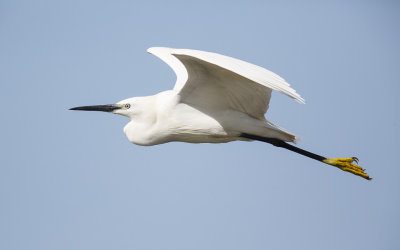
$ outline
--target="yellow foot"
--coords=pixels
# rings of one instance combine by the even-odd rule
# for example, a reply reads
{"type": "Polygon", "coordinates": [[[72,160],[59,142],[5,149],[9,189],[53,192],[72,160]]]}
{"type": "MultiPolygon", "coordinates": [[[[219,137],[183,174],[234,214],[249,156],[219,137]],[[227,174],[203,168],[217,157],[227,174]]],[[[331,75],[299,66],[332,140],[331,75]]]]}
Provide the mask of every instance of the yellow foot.
{"type": "Polygon", "coordinates": [[[360,166],[351,163],[354,161],[358,164],[358,158],[354,157],[351,158],[335,158],[331,159],[327,158],[323,160],[324,163],[340,168],[341,170],[349,172],[359,176],[368,180],[369,180],[373,179],[369,177],[360,166]]]}

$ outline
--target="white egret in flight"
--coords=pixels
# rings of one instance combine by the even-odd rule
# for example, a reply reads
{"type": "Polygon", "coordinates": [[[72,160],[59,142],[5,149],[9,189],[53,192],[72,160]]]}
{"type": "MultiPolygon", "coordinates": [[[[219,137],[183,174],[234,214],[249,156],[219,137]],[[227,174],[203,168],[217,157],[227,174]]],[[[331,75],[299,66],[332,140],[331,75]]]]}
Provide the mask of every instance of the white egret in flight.
{"type": "Polygon", "coordinates": [[[220,143],[238,140],[249,141],[256,140],[266,142],[278,147],[282,147],[308,157],[339,168],[369,180],[370,178],[359,165],[352,164],[359,161],[356,157],[342,158],[327,158],[304,150],[287,143],[296,141],[296,136],[266,120],[264,115],[268,109],[272,89],[282,93],[303,104],[305,100],[283,79],[275,73],[258,66],[236,59],[218,54],[196,50],[153,47],[147,51],[160,58],[175,71],[177,78],[174,88],[152,96],[128,98],[115,104],[75,107],[70,110],[103,111],[126,116],[132,120],[123,128],[127,137],[133,144],[147,146],[176,141],[195,143],[220,143]]]}

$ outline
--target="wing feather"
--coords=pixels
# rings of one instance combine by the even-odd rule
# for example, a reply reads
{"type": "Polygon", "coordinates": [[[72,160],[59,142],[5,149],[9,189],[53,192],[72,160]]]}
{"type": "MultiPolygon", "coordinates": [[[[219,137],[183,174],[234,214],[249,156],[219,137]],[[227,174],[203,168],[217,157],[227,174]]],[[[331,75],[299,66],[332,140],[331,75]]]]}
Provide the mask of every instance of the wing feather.
{"type": "Polygon", "coordinates": [[[176,49],[161,47],[151,47],[148,51],[161,59],[169,65],[175,72],[177,76],[177,80],[174,89],[178,91],[182,89],[188,79],[188,75],[184,65],[175,57],[172,55],[185,55],[198,58],[204,61],[226,69],[242,76],[257,83],[287,95],[292,98],[301,103],[305,103],[305,100],[280,76],[264,68],[241,60],[215,53],[196,50],[182,49],[176,49]]]}
{"type": "Polygon", "coordinates": [[[276,74],[261,67],[233,58],[214,53],[195,50],[155,47],[149,49],[148,52],[154,54],[165,62],[173,69],[177,76],[177,80],[174,89],[181,95],[182,101],[197,107],[212,107],[213,110],[231,109],[240,111],[263,121],[265,112],[267,111],[271,94],[271,90],[275,90],[285,94],[303,104],[305,100],[282,78],[276,74]]]}

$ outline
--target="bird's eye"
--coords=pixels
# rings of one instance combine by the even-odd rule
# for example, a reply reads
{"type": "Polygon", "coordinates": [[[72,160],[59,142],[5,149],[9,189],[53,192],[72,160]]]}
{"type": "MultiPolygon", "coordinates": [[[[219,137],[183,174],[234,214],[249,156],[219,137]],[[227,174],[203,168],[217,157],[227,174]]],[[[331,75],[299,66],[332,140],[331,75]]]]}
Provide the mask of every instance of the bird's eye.
{"type": "Polygon", "coordinates": [[[126,104],[123,106],[127,109],[128,109],[132,106],[130,104],[126,104]]]}

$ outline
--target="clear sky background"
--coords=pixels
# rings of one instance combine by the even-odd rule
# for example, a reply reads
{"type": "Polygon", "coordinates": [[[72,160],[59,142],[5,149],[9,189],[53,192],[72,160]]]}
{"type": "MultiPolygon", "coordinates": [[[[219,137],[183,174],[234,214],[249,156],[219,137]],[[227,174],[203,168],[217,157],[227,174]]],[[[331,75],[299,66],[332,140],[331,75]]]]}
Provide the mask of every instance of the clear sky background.
{"type": "Polygon", "coordinates": [[[6,1],[0,1],[0,101],[1,105],[0,176],[0,249],[15,250],[38,249],[42,250],[133,249],[159,250],[248,249],[254,250],[269,249],[400,249],[400,196],[399,131],[400,123],[398,98],[400,70],[400,4],[396,1],[161,1],[6,1]],[[307,101],[307,105],[301,105],[274,91],[267,118],[302,137],[298,146],[329,157],[359,156],[361,164],[374,179],[370,182],[300,155],[259,142],[235,142],[223,144],[197,144],[171,143],[150,147],[137,146],[130,143],[121,130],[128,120],[124,117],[104,113],[67,111],[72,106],[113,103],[128,97],[150,95],[172,88],[176,79],[173,71],[159,59],[145,52],[151,46],[200,49],[220,53],[248,61],[272,70],[286,79],[307,101]]]}

